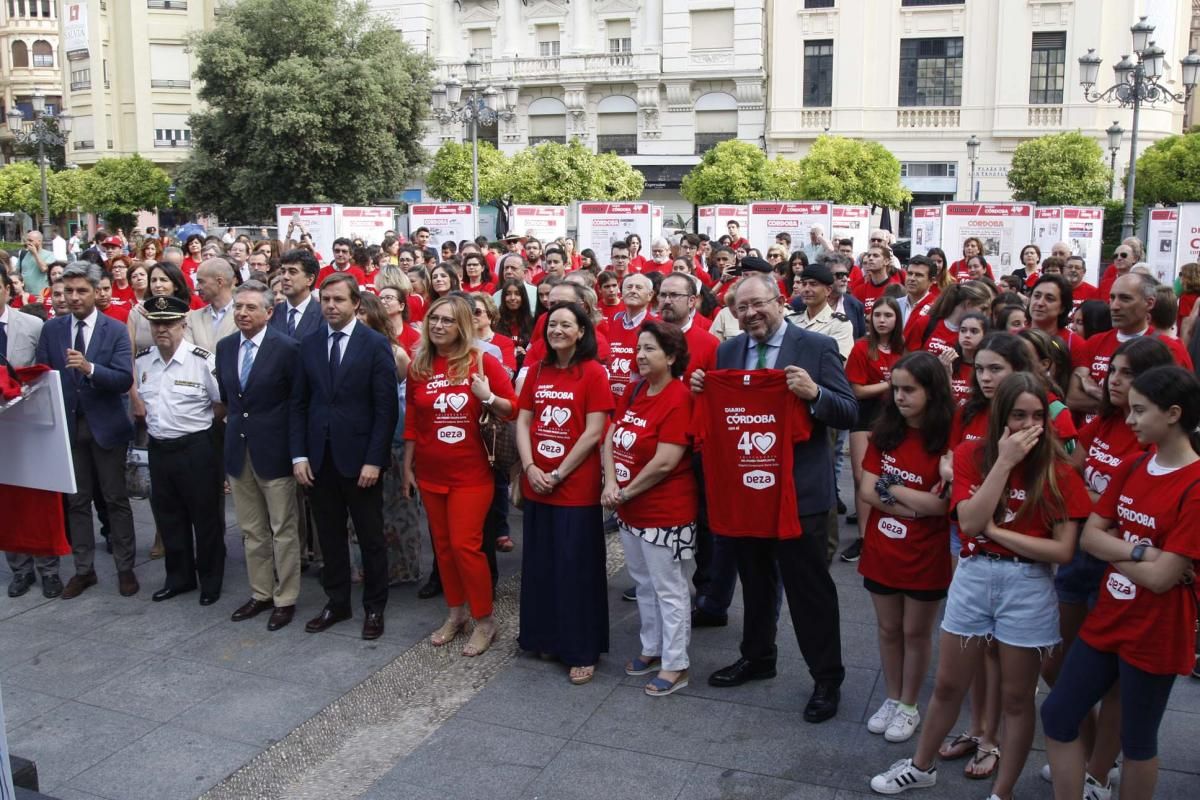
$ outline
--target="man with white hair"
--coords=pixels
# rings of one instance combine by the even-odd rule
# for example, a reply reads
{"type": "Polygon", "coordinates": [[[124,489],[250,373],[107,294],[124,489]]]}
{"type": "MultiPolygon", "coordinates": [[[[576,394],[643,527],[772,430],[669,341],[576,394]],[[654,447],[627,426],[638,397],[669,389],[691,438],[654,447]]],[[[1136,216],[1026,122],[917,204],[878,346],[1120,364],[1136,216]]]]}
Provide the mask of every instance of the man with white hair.
{"type": "Polygon", "coordinates": [[[668,275],[671,271],[671,248],[669,242],[664,238],[660,237],[653,240],[650,253],[650,259],[644,262],[640,272],[657,272],[668,275]]]}
{"type": "Polygon", "coordinates": [[[810,264],[815,262],[825,255],[834,251],[834,248],[826,237],[823,227],[819,224],[815,224],[810,227],[809,234],[809,242],[803,245],[801,249],[804,251],[810,264]]]}

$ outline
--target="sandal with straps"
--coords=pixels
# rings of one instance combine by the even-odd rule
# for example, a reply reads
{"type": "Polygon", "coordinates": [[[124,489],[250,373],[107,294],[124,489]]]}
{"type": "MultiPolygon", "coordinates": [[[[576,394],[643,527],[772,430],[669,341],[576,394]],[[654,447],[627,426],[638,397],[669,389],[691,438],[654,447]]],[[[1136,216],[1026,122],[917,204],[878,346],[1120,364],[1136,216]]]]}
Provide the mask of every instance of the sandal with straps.
{"type": "Polygon", "coordinates": [[[569,680],[571,684],[578,686],[589,683],[593,679],[595,672],[595,665],[583,666],[571,667],[569,673],[569,680]]]}
{"type": "Polygon", "coordinates": [[[450,618],[430,636],[430,643],[435,647],[441,647],[446,645],[458,636],[466,626],[467,620],[456,622],[450,618]]]}
{"type": "Polygon", "coordinates": [[[648,657],[640,655],[627,662],[624,668],[625,672],[628,676],[639,676],[648,674],[659,669],[661,662],[661,657],[657,656],[648,657]]]}
{"type": "Polygon", "coordinates": [[[973,754],[977,749],[980,742],[979,737],[973,736],[966,732],[959,734],[951,741],[942,745],[938,754],[941,759],[947,761],[959,760],[973,754]]]}
{"type": "Polygon", "coordinates": [[[645,694],[652,697],[669,695],[688,686],[688,670],[684,669],[673,681],[657,676],[649,681],[644,688],[645,694]]]}
{"type": "Polygon", "coordinates": [[[466,657],[477,657],[485,653],[498,636],[498,627],[493,625],[490,631],[483,631],[477,624],[468,642],[462,651],[462,655],[466,657]]]}
{"type": "Polygon", "coordinates": [[[997,770],[1001,754],[998,746],[990,747],[979,746],[974,755],[964,768],[964,776],[971,780],[989,780],[994,776],[997,770]],[[970,771],[977,768],[979,764],[989,759],[994,759],[990,768],[985,772],[981,773],[970,771]]]}

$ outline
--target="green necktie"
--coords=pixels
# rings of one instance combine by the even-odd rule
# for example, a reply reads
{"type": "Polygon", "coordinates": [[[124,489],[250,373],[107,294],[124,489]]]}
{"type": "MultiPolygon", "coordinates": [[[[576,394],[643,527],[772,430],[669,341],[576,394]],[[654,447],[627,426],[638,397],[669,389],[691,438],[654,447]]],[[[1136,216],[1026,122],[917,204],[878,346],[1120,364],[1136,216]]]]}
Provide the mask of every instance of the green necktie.
{"type": "Polygon", "coordinates": [[[756,344],[757,358],[756,369],[764,369],[767,365],[767,354],[769,345],[765,342],[760,342],[756,344]]]}

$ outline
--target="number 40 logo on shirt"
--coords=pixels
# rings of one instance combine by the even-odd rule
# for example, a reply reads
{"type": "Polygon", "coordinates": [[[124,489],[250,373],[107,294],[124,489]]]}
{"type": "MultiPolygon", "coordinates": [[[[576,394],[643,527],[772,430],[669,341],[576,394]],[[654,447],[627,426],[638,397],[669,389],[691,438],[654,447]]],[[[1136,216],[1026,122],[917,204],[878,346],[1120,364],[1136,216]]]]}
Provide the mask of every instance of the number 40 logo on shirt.
{"type": "Polygon", "coordinates": [[[737,447],[739,450],[748,455],[755,450],[764,455],[768,453],[774,446],[776,442],[776,434],[771,432],[763,433],[751,433],[748,431],[743,433],[739,439],[737,447]]]}

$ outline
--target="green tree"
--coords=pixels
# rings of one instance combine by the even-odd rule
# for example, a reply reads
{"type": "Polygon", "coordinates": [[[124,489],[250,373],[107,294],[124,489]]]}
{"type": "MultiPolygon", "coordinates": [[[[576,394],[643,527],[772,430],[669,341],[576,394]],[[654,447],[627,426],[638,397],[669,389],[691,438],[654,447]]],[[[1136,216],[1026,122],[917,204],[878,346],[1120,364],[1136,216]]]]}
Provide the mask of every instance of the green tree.
{"type": "Polygon", "coordinates": [[[78,209],[87,208],[89,199],[89,176],[87,171],[82,169],[66,169],[48,174],[48,188],[49,202],[51,213],[55,215],[69,214],[78,209]]]}
{"type": "Polygon", "coordinates": [[[879,143],[823,134],[814,142],[806,156],[794,168],[780,158],[773,163],[774,175],[767,180],[769,188],[790,194],[769,198],[785,200],[827,200],[839,204],[877,206],[897,208],[911,201],[911,194],[900,182],[900,164],[893,154],[879,143]]]}
{"type": "MultiPolygon", "coordinates": [[[[455,202],[469,202],[472,198],[472,144],[448,142],[441,146],[434,156],[432,166],[426,177],[426,184],[430,194],[440,199],[455,202]]],[[[479,142],[479,195],[483,202],[502,199],[507,193],[509,178],[510,159],[498,150],[489,142],[479,142]]]]}
{"type": "Polygon", "coordinates": [[[594,174],[596,167],[596,156],[577,139],[565,144],[544,142],[516,153],[511,160],[506,195],[511,202],[532,204],[567,205],[576,199],[603,199],[590,197],[594,184],[594,174]]]}
{"type": "Polygon", "coordinates": [[[32,215],[40,212],[40,177],[38,167],[31,162],[24,161],[10,163],[0,169],[0,210],[9,211],[21,211],[32,215]]]}
{"type": "Polygon", "coordinates": [[[151,162],[136,154],[128,157],[100,159],[92,168],[84,171],[83,206],[89,210],[103,213],[111,226],[130,228],[137,211],[166,207],[169,202],[168,189],[170,185],[170,179],[166,172],[151,162]]]}
{"type": "Polygon", "coordinates": [[[1171,204],[1200,200],[1200,132],[1193,131],[1183,135],[1168,136],[1146,149],[1138,159],[1135,198],[1138,203],[1149,205],[1158,203],[1171,204]]]}
{"type": "Polygon", "coordinates": [[[592,189],[585,199],[621,201],[639,199],[643,193],[645,182],[644,175],[619,156],[611,153],[606,153],[595,156],[592,189]]]}
{"type": "Polygon", "coordinates": [[[787,159],[780,155],[773,160],[767,163],[765,183],[762,199],[783,200],[797,200],[806,199],[804,185],[805,171],[801,160],[787,159]]]}
{"type": "Polygon", "coordinates": [[[725,203],[743,204],[754,200],[779,198],[770,197],[768,190],[768,163],[765,155],[759,147],[748,142],[732,139],[721,142],[707,151],[699,163],[683,177],[680,194],[693,205],[707,205],[725,203]]]}
{"type": "Polygon", "coordinates": [[[1075,131],[1048,135],[1023,142],[1014,149],[1007,180],[1015,200],[1033,202],[1043,205],[1095,205],[1107,200],[1112,171],[1104,164],[1104,151],[1096,140],[1075,131]]]}
{"type": "Polygon", "coordinates": [[[413,51],[384,19],[371,15],[364,0],[243,0],[230,6],[213,29],[197,36],[192,43],[198,65],[194,76],[203,84],[198,96],[208,107],[190,117],[194,149],[177,176],[180,191],[189,207],[240,220],[269,219],[277,202],[318,201],[360,204],[399,193],[423,160],[422,129],[429,105],[433,61],[413,51]]]}

